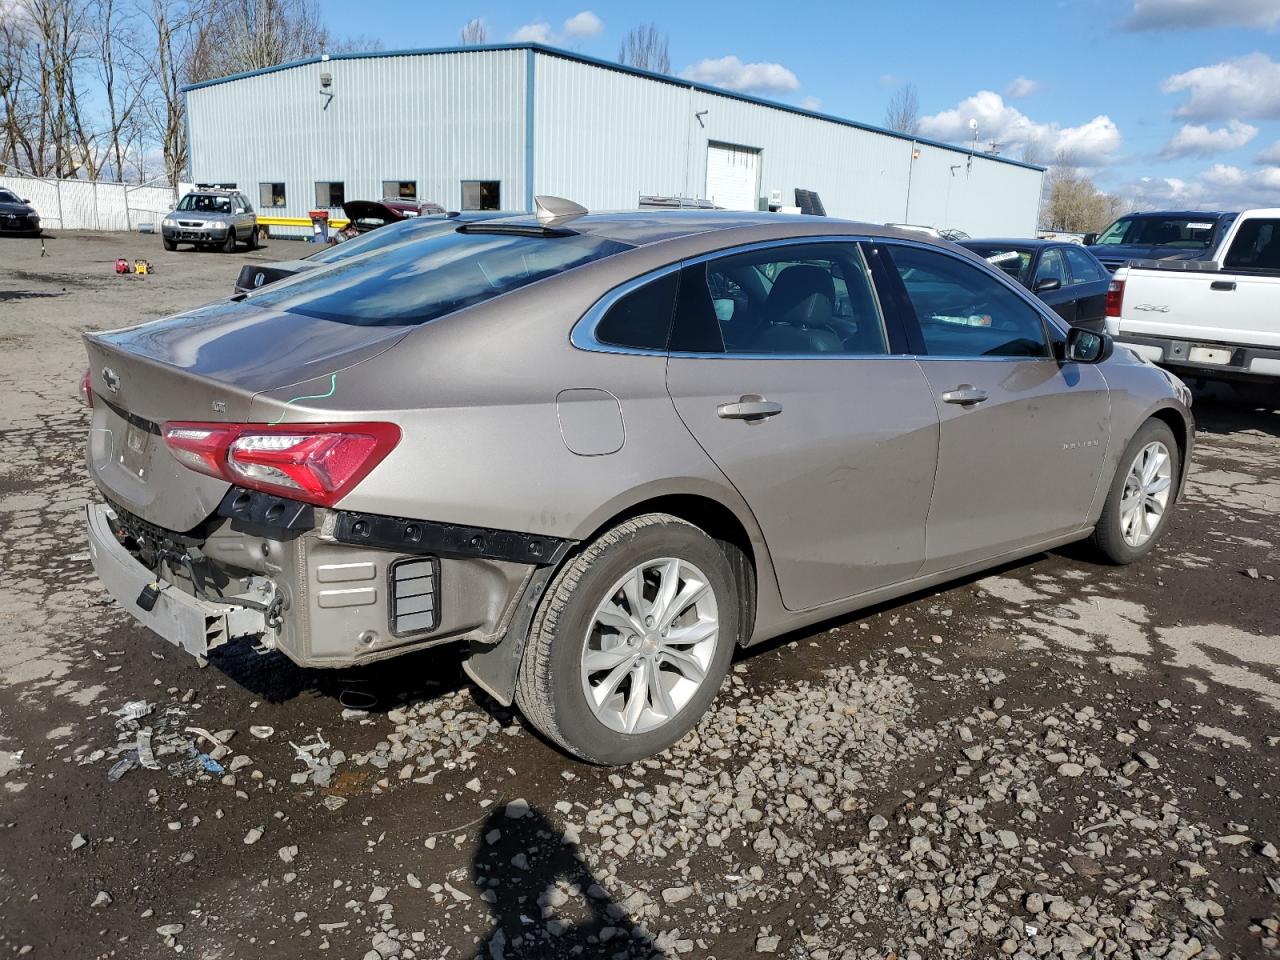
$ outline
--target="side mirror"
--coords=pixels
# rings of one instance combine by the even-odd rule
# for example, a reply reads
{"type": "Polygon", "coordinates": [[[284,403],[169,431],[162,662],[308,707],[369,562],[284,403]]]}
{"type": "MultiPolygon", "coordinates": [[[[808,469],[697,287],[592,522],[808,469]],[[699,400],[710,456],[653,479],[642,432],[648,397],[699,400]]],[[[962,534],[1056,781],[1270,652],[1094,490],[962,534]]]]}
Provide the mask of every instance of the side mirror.
{"type": "Polygon", "coordinates": [[[1034,291],[1038,294],[1060,290],[1063,284],[1059,278],[1046,278],[1036,282],[1034,291]]]}
{"type": "Polygon", "coordinates": [[[1091,246],[1096,244],[1099,235],[1095,232],[1089,232],[1084,235],[1083,240],[1083,245],[1087,246],[1091,246]]]}
{"type": "Polygon", "coordinates": [[[1078,327],[1071,327],[1068,331],[1065,351],[1066,359],[1071,362],[1094,364],[1103,362],[1111,356],[1114,346],[1112,338],[1105,333],[1097,332],[1078,327]]]}
{"type": "Polygon", "coordinates": [[[22,198],[22,203],[26,204],[30,204],[30,200],[27,198],[22,198]]]}

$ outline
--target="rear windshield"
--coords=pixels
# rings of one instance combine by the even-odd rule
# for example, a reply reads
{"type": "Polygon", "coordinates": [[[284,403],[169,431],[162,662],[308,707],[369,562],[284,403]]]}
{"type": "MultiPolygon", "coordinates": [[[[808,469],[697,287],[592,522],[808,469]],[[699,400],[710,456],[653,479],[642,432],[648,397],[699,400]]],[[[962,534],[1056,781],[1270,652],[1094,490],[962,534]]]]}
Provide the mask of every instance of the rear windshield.
{"type": "Polygon", "coordinates": [[[1020,282],[1025,281],[1033,258],[1030,251],[1006,246],[992,245],[978,245],[965,243],[966,247],[1020,282]]]}
{"type": "Polygon", "coordinates": [[[457,221],[447,219],[417,218],[398,222],[326,248],[305,259],[320,263],[335,263],[434,233],[444,233],[457,229],[457,221]]]}
{"type": "Polygon", "coordinates": [[[1121,218],[1112,224],[1097,240],[1097,245],[1149,246],[1183,249],[1203,250],[1209,248],[1217,220],[1210,217],[1134,216],[1121,218]]]}
{"type": "Polygon", "coordinates": [[[601,238],[579,235],[554,237],[504,234],[469,234],[454,231],[386,248],[375,255],[358,257],[319,271],[302,274],[277,286],[267,286],[245,299],[247,303],[331,321],[363,326],[398,326],[419,324],[486,301],[532,283],[629,249],[627,244],[601,238]]]}

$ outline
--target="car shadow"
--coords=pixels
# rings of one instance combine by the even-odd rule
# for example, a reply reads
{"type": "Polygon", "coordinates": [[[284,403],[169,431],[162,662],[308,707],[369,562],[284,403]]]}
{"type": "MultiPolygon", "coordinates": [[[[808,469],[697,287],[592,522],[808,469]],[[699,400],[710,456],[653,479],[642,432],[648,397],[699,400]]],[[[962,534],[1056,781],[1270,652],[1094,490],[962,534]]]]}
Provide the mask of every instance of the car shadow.
{"type": "Polygon", "coordinates": [[[1217,435],[1224,435],[1249,430],[1256,430],[1273,437],[1280,437],[1280,383],[1272,388],[1273,397],[1264,402],[1253,397],[1245,398],[1224,384],[1210,383],[1194,388],[1195,398],[1193,408],[1197,431],[1217,435]]]}
{"type": "Polygon", "coordinates": [[[475,949],[474,960],[512,960],[523,957],[554,958],[584,957],[635,958],[661,958],[666,956],[642,923],[636,923],[595,878],[576,844],[539,810],[517,804],[498,804],[480,827],[472,860],[472,881],[489,907],[491,927],[475,949]]]}

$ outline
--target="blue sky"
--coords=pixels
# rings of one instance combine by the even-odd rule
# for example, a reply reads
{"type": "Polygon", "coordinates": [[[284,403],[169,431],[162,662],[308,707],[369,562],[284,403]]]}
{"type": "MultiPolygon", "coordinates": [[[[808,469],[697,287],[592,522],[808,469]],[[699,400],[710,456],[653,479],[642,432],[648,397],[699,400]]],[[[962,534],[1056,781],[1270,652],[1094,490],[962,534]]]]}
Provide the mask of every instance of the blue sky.
{"type": "Polygon", "coordinates": [[[380,40],[387,49],[455,45],[465,22],[482,19],[490,42],[533,39],[607,59],[616,58],[621,37],[633,26],[650,20],[669,35],[672,73],[878,125],[892,92],[909,81],[918,91],[922,133],[943,140],[969,142],[969,119],[977,119],[980,148],[997,141],[1004,154],[1049,162],[1063,149],[1105,189],[1118,192],[1144,205],[1280,206],[1280,0],[1033,0],[1024,3],[924,0],[770,3],[748,0],[714,4],[650,0],[645,5],[607,0],[527,3],[496,1],[428,5],[418,0],[320,0],[325,21],[337,36],[362,35],[380,40]]]}

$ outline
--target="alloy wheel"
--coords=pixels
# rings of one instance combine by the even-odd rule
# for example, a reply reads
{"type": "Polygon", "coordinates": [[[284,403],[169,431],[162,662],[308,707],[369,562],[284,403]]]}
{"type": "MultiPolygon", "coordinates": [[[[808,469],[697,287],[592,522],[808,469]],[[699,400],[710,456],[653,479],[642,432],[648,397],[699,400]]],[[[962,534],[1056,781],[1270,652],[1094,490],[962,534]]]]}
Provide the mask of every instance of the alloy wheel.
{"type": "Polygon", "coordinates": [[[658,558],[635,566],[613,585],[592,616],[584,642],[581,660],[582,688],[594,716],[609,729],[626,734],[646,733],[667,723],[686,706],[702,686],[719,642],[720,623],[716,595],[706,575],[697,566],[678,558],[658,558]]]}
{"type": "Polygon", "coordinates": [[[1119,511],[1121,531],[1125,543],[1134,548],[1143,546],[1154,534],[1167,508],[1172,488],[1172,457],[1164,442],[1153,441],[1142,448],[1133,461],[1126,475],[1119,511]]]}

